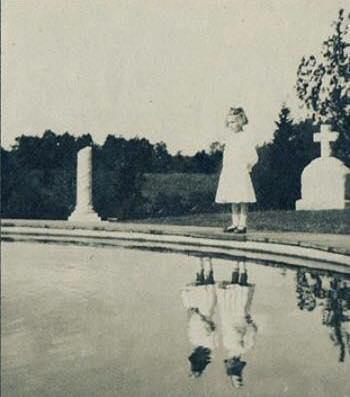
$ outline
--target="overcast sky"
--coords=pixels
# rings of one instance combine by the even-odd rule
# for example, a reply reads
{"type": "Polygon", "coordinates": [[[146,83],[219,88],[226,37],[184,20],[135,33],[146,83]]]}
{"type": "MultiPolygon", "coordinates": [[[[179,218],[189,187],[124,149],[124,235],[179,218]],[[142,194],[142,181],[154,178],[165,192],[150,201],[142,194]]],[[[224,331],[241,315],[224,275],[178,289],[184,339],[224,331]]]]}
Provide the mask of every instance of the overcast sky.
{"type": "Polygon", "coordinates": [[[4,0],[2,4],[2,145],[8,148],[19,134],[42,134],[47,128],[59,133],[67,131],[75,135],[90,132],[97,143],[102,143],[108,133],[117,133],[127,137],[144,136],[152,142],[165,141],[172,152],[180,150],[187,154],[206,147],[220,136],[226,111],[230,105],[240,105],[246,108],[249,119],[260,140],[268,139],[273,131],[273,124],[284,101],[297,112],[295,89],[296,70],[302,56],[320,52],[322,42],[332,31],[331,24],[341,7],[349,9],[347,0],[183,0],[4,0]]]}

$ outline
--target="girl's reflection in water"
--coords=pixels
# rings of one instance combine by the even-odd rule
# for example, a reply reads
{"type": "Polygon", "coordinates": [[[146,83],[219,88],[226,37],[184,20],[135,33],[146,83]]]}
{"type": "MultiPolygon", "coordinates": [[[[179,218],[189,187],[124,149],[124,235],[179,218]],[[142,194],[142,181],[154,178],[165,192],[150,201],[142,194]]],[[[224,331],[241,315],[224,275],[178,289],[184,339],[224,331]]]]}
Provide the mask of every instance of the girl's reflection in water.
{"type": "Polygon", "coordinates": [[[223,343],[226,353],[225,365],[227,374],[231,379],[232,385],[237,388],[243,386],[243,371],[247,363],[243,359],[244,354],[254,346],[257,329],[250,315],[250,311],[255,287],[253,284],[248,283],[248,275],[244,261],[235,263],[230,282],[224,281],[218,287],[217,291],[219,311],[221,320],[223,343]]]}
{"type": "Polygon", "coordinates": [[[217,346],[217,336],[216,325],[213,319],[217,302],[214,275],[211,258],[200,258],[200,267],[199,271],[196,275],[196,281],[186,286],[182,293],[182,297],[183,303],[188,313],[188,333],[189,339],[194,348],[192,354],[187,358],[189,359],[193,376],[198,377],[202,375],[206,367],[211,361],[213,352],[217,346]]]}

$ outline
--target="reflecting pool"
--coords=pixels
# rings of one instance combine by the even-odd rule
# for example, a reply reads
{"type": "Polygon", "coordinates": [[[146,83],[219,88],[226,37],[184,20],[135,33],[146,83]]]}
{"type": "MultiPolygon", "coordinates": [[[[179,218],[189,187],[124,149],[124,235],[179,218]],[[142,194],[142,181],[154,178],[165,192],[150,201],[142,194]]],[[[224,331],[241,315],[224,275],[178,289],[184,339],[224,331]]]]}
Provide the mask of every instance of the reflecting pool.
{"type": "Polygon", "coordinates": [[[2,396],[204,396],[350,396],[350,277],[344,274],[256,263],[244,258],[232,260],[106,247],[102,248],[14,242],[2,244],[2,396]]]}

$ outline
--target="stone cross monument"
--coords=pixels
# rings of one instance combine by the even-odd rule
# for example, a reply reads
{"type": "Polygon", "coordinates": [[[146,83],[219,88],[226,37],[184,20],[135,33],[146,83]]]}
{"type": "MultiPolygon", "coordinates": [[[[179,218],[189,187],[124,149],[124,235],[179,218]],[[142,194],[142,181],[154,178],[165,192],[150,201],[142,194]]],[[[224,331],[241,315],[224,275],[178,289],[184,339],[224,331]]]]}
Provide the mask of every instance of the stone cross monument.
{"type": "Polygon", "coordinates": [[[339,133],[332,131],[330,125],[321,125],[321,132],[314,135],[314,142],[320,142],[321,146],[321,153],[320,157],[313,160],[303,171],[301,179],[301,192],[302,198],[296,202],[296,209],[301,210],[344,209],[350,204],[349,197],[347,197],[346,186],[350,176],[350,169],[345,166],[340,160],[332,156],[331,145],[338,137],[339,133]]]}
{"type": "Polygon", "coordinates": [[[319,133],[314,134],[314,142],[320,142],[321,146],[321,158],[328,157],[330,157],[332,153],[330,143],[336,141],[339,135],[339,133],[337,132],[331,131],[331,126],[329,125],[321,125],[321,132],[319,133]]]}
{"type": "Polygon", "coordinates": [[[70,216],[68,220],[76,222],[93,222],[100,221],[100,218],[93,208],[92,199],[92,147],[85,147],[78,152],[77,165],[77,180],[76,184],[77,188],[76,195],[76,206],[73,212],[70,216]]]}

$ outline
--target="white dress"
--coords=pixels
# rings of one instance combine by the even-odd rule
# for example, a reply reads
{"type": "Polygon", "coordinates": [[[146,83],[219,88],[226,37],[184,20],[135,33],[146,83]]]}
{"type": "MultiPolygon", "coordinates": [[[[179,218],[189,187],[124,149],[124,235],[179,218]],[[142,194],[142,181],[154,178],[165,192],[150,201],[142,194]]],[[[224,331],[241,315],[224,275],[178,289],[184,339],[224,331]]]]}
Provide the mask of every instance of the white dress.
{"type": "Polygon", "coordinates": [[[188,331],[189,340],[193,346],[202,346],[214,350],[217,345],[217,332],[210,324],[214,324],[213,319],[217,299],[216,296],[216,289],[214,285],[193,286],[191,285],[186,287],[182,292],[182,298],[184,307],[188,310],[189,314],[188,331]],[[198,311],[191,310],[196,308],[198,311]]]}
{"type": "Polygon", "coordinates": [[[252,134],[248,128],[238,133],[234,133],[228,129],[225,130],[225,146],[223,156],[223,163],[218,185],[215,201],[218,203],[230,203],[255,202],[256,198],[250,174],[251,169],[257,162],[258,158],[252,134]]]}
{"type": "Polygon", "coordinates": [[[226,354],[227,358],[238,357],[244,354],[254,347],[257,328],[253,321],[250,318],[249,314],[254,292],[254,285],[244,286],[234,284],[236,285],[229,285],[225,288],[218,288],[217,292],[218,298],[218,303],[221,321],[223,344],[226,350],[226,354]]]}

